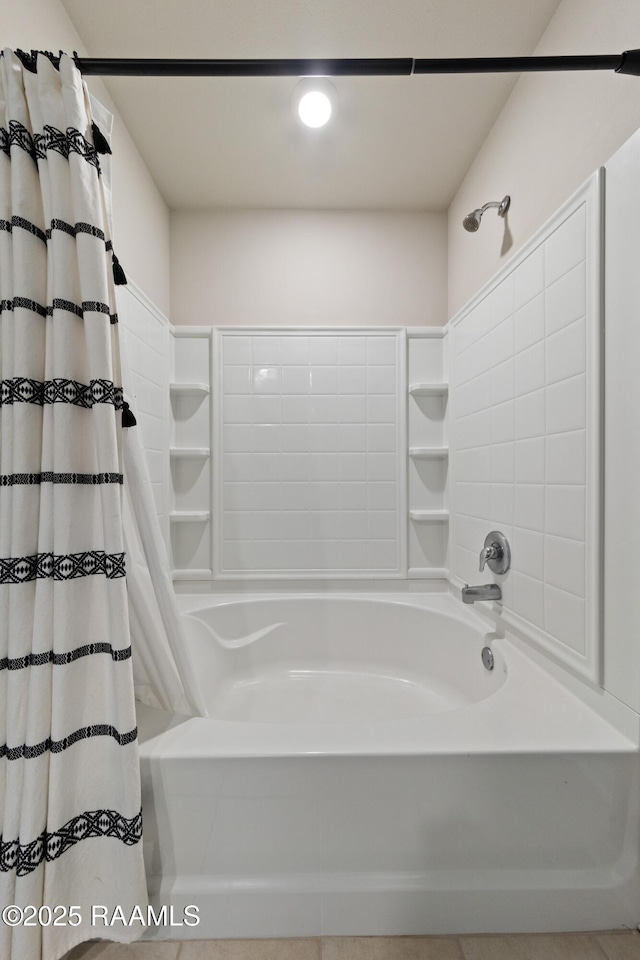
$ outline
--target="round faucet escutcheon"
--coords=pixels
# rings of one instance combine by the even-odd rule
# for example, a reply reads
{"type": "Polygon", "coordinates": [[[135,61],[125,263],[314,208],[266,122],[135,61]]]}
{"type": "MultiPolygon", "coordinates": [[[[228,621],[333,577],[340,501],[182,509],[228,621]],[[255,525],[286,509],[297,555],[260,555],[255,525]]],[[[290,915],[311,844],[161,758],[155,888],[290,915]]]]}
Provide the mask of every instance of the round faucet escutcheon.
{"type": "Polygon", "coordinates": [[[492,572],[501,575],[506,574],[510,567],[511,559],[511,553],[509,544],[506,537],[499,531],[491,531],[485,538],[483,549],[480,555],[480,572],[484,569],[485,563],[492,572]]]}

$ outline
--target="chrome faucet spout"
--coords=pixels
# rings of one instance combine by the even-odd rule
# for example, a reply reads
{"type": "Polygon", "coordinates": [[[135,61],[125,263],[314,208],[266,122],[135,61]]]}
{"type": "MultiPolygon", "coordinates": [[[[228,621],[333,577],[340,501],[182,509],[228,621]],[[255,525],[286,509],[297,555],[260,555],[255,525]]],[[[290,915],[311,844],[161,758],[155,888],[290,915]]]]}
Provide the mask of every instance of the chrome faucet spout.
{"type": "Polygon", "coordinates": [[[500,585],[493,583],[487,584],[474,586],[465,585],[462,589],[462,601],[468,604],[472,604],[478,601],[484,601],[491,600],[500,601],[502,597],[500,585]]]}

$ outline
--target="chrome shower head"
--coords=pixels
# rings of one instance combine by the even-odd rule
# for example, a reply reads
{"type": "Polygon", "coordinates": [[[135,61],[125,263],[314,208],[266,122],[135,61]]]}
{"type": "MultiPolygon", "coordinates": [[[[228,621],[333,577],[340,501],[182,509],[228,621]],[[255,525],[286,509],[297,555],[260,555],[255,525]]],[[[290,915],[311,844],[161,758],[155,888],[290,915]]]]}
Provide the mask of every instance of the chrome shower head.
{"type": "Polygon", "coordinates": [[[478,208],[464,218],[463,223],[463,228],[469,232],[476,232],[479,228],[483,212],[483,209],[478,208]]]}
{"type": "Polygon", "coordinates": [[[509,208],[510,202],[510,196],[506,195],[501,202],[490,202],[476,209],[466,216],[463,221],[463,228],[469,232],[476,232],[479,228],[482,216],[487,209],[495,207],[498,208],[498,216],[504,218],[509,208]]]}

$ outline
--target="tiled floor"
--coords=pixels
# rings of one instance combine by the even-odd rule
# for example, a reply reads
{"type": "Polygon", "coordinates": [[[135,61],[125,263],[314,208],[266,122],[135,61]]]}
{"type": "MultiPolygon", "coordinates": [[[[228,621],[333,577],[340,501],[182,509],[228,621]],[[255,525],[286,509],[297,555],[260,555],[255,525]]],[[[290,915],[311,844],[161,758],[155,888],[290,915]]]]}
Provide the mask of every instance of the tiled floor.
{"type": "Polygon", "coordinates": [[[632,931],[581,934],[438,937],[332,937],[319,939],[223,940],[171,942],[145,942],[126,946],[101,942],[83,944],[68,954],[65,960],[640,960],[640,932],[632,931]]]}

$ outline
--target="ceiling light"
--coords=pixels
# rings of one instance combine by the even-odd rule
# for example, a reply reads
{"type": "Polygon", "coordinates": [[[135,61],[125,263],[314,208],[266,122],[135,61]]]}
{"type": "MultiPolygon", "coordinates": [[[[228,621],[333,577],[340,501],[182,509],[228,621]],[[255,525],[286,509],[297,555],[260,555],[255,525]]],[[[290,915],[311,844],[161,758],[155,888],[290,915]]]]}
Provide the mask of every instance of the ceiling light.
{"type": "Polygon", "coordinates": [[[302,96],[298,105],[298,111],[301,121],[306,125],[313,128],[319,127],[325,125],[328,121],[331,115],[332,109],[331,103],[326,94],[320,91],[310,91],[302,96]]]}
{"type": "Polygon", "coordinates": [[[292,108],[296,119],[304,125],[311,128],[318,128],[324,126],[335,113],[337,105],[337,92],[334,86],[324,78],[309,78],[303,80],[295,86],[292,102],[292,108]]]}

